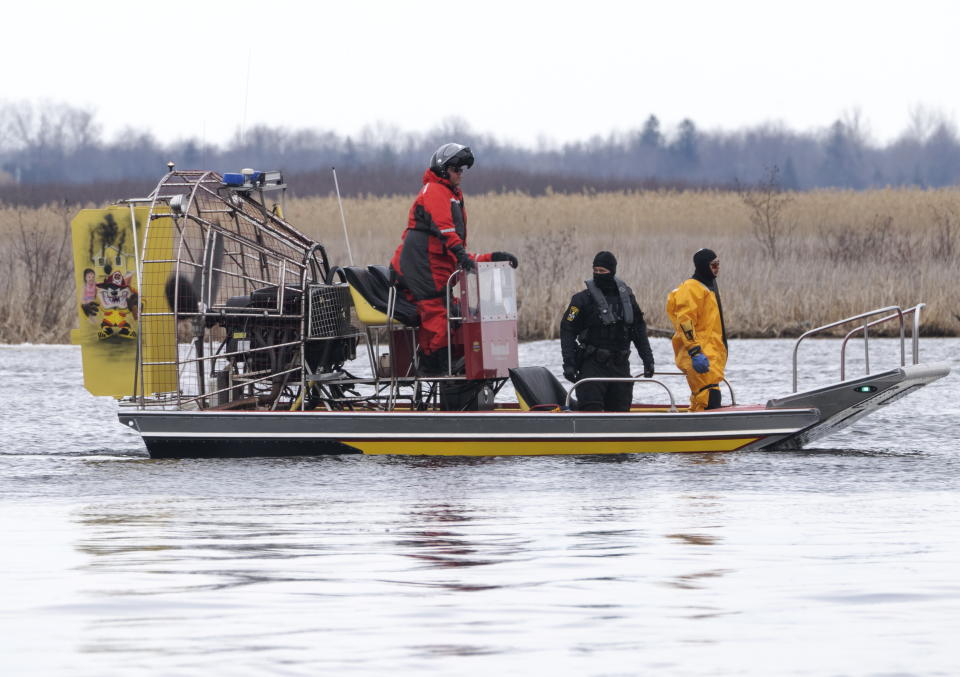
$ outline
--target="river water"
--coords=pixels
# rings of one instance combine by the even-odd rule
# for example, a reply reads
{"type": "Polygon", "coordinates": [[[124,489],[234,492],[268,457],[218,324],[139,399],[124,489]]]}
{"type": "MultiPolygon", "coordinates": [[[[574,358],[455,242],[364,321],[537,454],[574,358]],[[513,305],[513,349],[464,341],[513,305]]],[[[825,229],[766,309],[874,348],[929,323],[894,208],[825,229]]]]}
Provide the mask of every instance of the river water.
{"type": "MultiPolygon", "coordinates": [[[[3,674],[112,675],[521,674],[620,675],[950,675],[960,673],[960,466],[957,430],[960,414],[956,372],[803,452],[470,459],[363,457],[195,460],[149,460],[138,437],[116,423],[114,401],[88,396],[81,386],[79,351],[73,347],[0,347],[0,520],[4,553],[0,563],[0,669],[3,674]]],[[[792,341],[732,341],[728,374],[740,403],[759,402],[789,392],[792,341]]],[[[837,378],[839,344],[817,340],[801,347],[801,389],[837,378]]],[[[930,339],[922,342],[923,361],[952,361],[960,352],[958,339],[930,339]]],[[[520,363],[558,365],[558,345],[544,342],[522,345],[520,363]]],[[[874,370],[898,358],[898,343],[874,341],[870,357],[874,370]]],[[[653,340],[659,367],[670,364],[669,343],[653,340]]]]}

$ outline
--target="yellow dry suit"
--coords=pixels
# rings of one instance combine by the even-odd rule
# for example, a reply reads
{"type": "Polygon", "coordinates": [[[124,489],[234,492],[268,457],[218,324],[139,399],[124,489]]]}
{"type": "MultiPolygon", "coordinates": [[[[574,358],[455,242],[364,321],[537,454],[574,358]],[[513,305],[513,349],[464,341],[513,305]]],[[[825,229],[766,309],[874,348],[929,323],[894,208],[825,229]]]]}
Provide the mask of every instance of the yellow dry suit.
{"type": "Polygon", "coordinates": [[[668,295],[666,311],[675,329],[672,340],[676,364],[685,373],[691,392],[691,411],[702,411],[707,408],[710,390],[716,389],[719,395],[719,384],[723,379],[727,356],[720,308],[715,293],[698,280],[691,278],[686,280],[668,295]],[[709,358],[710,369],[702,375],[693,369],[690,351],[698,347],[709,358]]]}

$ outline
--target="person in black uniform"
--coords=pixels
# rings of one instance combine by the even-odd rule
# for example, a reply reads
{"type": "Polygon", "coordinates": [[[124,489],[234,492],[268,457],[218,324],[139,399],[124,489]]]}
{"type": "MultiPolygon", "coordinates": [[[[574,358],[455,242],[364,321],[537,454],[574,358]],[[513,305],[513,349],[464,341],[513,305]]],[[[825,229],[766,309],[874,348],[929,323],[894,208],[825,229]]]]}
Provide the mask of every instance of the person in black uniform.
{"type": "MultiPolygon", "coordinates": [[[[615,277],[617,261],[612,253],[602,250],[593,259],[593,279],[585,281],[587,289],[574,294],[561,320],[560,332],[564,377],[572,382],[587,378],[607,378],[630,377],[629,360],[631,342],[635,345],[644,366],[643,376],[648,379],[654,375],[654,359],[646,333],[644,317],[630,288],[621,280],[615,277]]],[[[629,411],[632,398],[633,383],[607,383],[597,382],[583,385],[575,389],[580,411],[629,411]]]]}

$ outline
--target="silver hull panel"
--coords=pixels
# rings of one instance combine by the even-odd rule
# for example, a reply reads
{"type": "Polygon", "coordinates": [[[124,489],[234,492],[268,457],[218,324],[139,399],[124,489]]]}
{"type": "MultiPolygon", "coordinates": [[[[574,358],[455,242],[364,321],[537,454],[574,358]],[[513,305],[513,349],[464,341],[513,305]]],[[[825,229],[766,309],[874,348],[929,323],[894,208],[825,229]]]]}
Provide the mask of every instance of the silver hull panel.
{"type": "Polygon", "coordinates": [[[767,409],[781,409],[814,406],[820,411],[821,419],[817,424],[779,443],[777,448],[798,449],[814,441],[843,429],[875,411],[948,374],[950,370],[948,363],[935,363],[927,365],[914,365],[895,369],[772,400],[767,403],[767,409]]]}

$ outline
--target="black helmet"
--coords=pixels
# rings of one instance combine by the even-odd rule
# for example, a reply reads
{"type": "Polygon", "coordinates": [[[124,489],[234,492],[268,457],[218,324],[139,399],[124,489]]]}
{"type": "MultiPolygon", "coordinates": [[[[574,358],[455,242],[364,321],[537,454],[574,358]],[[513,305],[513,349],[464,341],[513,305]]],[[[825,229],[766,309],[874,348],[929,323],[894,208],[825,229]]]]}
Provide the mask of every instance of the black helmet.
{"type": "Polygon", "coordinates": [[[438,148],[433,154],[430,161],[430,169],[438,176],[442,178],[450,178],[446,170],[451,167],[457,168],[461,166],[472,167],[474,163],[474,157],[472,152],[469,147],[456,143],[445,143],[438,148]]]}

